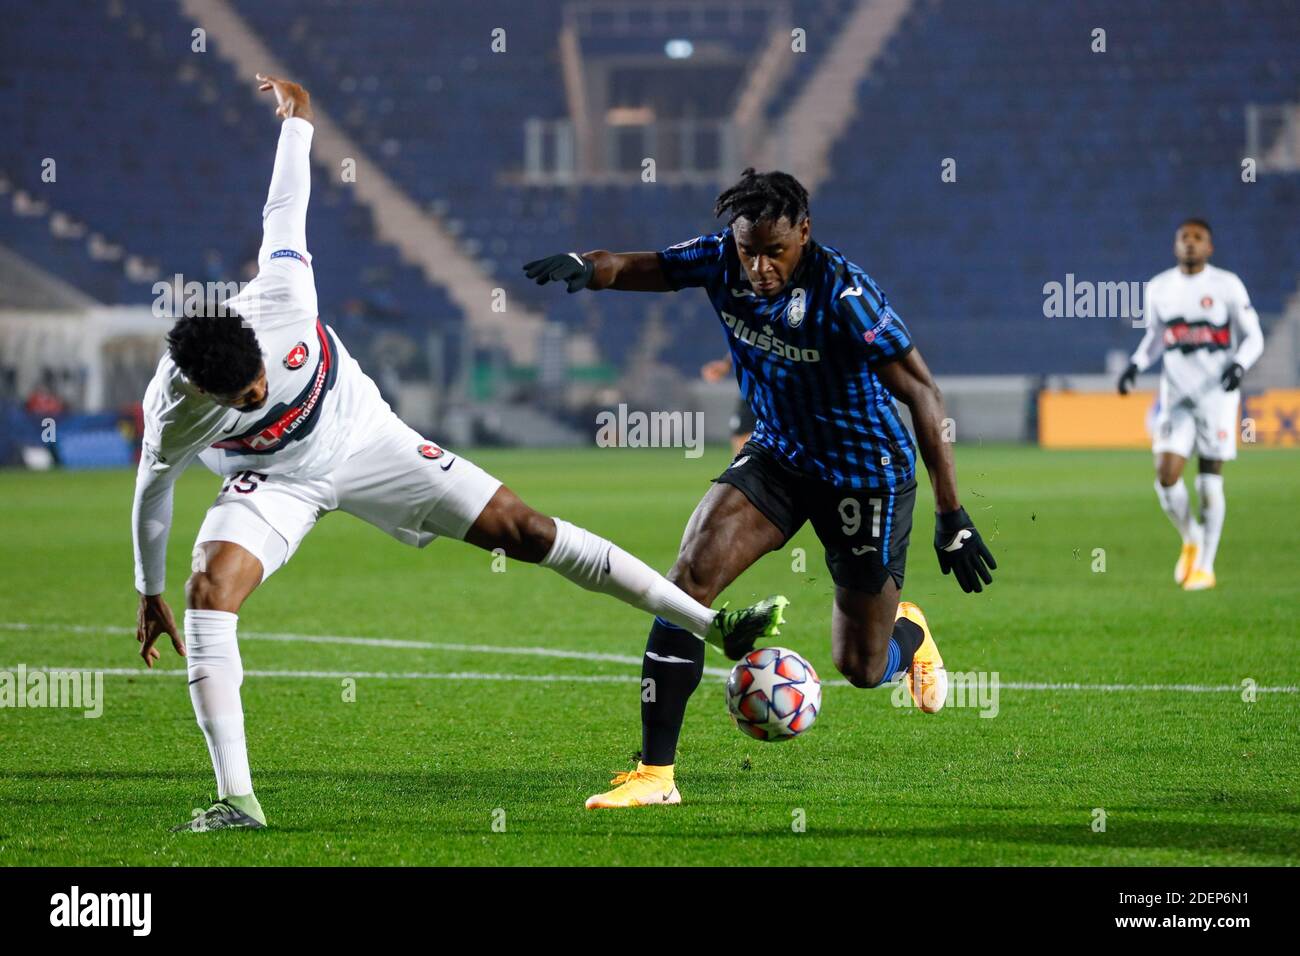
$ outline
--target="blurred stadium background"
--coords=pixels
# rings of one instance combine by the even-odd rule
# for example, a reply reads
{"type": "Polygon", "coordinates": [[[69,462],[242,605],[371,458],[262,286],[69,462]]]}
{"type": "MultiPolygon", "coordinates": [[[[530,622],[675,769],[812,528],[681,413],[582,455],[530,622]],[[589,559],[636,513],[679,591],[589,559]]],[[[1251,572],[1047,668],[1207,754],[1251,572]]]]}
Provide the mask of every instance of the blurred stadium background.
{"type": "Polygon", "coordinates": [[[6,6],[0,40],[0,465],[127,466],[134,460],[139,403],[170,323],[158,302],[183,303],[187,284],[249,280],[276,139],[275,122],[250,79],[260,69],[298,79],[311,91],[318,116],[309,233],[322,311],[404,419],[448,444],[591,445],[596,411],[625,402],[636,408],[703,410],[709,439],[724,440],[735,388],[700,380],[701,363],[726,353],[721,329],[702,293],[566,295],[521,282],[520,263],[565,249],[655,249],[713,229],[712,198],[747,165],[786,168],[810,185],[815,236],[863,265],[884,287],[941,379],[962,440],[1141,445],[1141,402],[1119,407],[1106,396],[1139,337],[1130,314],[1063,318],[1044,314],[1047,283],[1140,283],[1172,264],[1172,232],[1184,216],[1204,216],[1215,226],[1216,263],[1241,275],[1265,322],[1266,356],[1248,378],[1246,415],[1257,420],[1260,443],[1295,443],[1300,334],[1300,3],[1293,0],[1096,0],[1050,3],[1033,0],[479,0],[469,3],[416,0],[58,0],[6,6]],[[58,423],[58,442],[42,441],[50,418],[58,423]]]}

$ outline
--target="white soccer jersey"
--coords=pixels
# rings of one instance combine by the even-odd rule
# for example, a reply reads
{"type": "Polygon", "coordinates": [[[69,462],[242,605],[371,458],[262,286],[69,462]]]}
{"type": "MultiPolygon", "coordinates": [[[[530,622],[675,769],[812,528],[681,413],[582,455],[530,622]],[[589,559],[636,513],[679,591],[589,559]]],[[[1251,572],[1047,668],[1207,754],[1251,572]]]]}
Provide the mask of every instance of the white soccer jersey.
{"type": "Polygon", "coordinates": [[[1221,389],[1220,377],[1233,361],[1248,370],[1262,353],[1263,339],[1257,314],[1250,303],[1246,289],[1236,274],[1208,264],[1200,272],[1189,275],[1174,267],[1159,274],[1148,283],[1145,302],[1146,334],[1131,359],[1141,372],[1151,366],[1163,355],[1160,401],[1164,409],[1183,401],[1195,403],[1221,389]]]}
{"type": "Polygon", "coordinates": [[[172,482],[196,456],[216,474],[227,475],[247,470],[268,474],[319,477],[346,458],[353,436],[369,435],[392,413],[374,384],[317,315],[317,299],[305,229],[310,190],[309,152],[314,127],[299,117],[283,120],[263,222],[264,234],[258,257],[259,271],[254,281],[224,304],[254,330],[263,354],[268,386],[267,400],[260,410],[244,412],[216,404],[188,381],[168,355],[163,356],[144,398],[145,433],[133,508],[137,589],[154,595],[163,589],[166,539],[170,525],[172,482]]]}

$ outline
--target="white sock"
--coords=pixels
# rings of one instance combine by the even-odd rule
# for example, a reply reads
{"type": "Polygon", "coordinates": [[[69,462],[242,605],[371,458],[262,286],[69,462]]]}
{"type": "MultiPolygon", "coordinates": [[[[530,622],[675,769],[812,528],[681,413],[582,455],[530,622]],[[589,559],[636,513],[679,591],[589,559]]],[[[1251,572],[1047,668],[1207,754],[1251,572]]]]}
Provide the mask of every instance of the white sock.
{"type": "Polygon", "coordinates": [[[253,790],[246,746],[240,688],[244,676],[236,635],[238,614],[208,610],[186,610],[184,622],[190,694],[197,720],[206,738],[216,778],[219,799],[252,794],[253,790]]]}
{"type": "Polygon", "coordinates": [[[700,638],[706,634],[716,612],[693,599],[643,562],[607,540],[558,518],[554,518],[556,533],[553,546],[541,563],[583,588],[613,596],[628,604],[685,629],[700,638]]]}
{"type": "Polygon", "coordinates": [[[1226,506],[1222,475],[1201,473],[1196,476],[1196,486],[1204,528],[1204,539],[1198,562],[1198,568],[1213,573],[1215,559],[1225,518],[1226,506]]]}
{"type": "Polygon", "coordinates": [[[1181,478],[1171,486],[1166,487],[1160,484],[1159,479],[1155,483],[1155,489],[1159,500],[1164,511],[1181,535],[1184,544],[1196,543],[1200,537],[1200,529],[1191,513],[1188,493],[1185,485],[1181,478]]]}

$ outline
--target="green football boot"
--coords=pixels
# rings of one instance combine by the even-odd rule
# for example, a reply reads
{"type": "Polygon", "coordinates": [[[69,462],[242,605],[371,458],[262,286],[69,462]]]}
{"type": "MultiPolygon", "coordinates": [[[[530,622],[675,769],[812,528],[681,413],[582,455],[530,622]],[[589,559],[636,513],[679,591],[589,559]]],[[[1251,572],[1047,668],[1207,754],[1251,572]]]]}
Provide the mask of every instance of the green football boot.
{"type": "Polygon", "coordinates": [[[729,611],[726,604],[718,612],[709,628],[705,640],[722,651],[730,660],[739,660],[754,647],[759,638],[769,638],[780,634],[780,625],[784,623],[784,609],[790,604],[786,597],[777,595],[736,611],[729,611]]]}
{"type": "Polygon", "coordinates": [[[246,796],[233,796],[216,801],[210,808],[195,815],[193,819],[185,823],[171,828],[171,832],[181,832],[185,831],[202,832],[225,829],[260,829],[266,827],[265,816],[255,796],[251,794],[246,796]]]}

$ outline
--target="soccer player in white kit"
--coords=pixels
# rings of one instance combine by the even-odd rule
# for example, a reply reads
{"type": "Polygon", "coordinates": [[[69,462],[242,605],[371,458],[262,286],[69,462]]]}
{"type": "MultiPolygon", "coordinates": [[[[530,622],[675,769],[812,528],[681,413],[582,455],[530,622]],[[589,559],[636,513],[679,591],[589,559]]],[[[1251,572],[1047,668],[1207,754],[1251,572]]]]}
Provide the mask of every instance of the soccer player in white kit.
{"type": "Polygon", "coordinates": [[[1145,308],[1147,331],[1119,382],[1120,394],[1127,394],[1137,375],[1163,357],[1153,448],[1156,458],[1156,491],[1164,510],[1182,537],[1182,548],[1175,570],[1175,582],[1191,592],[1215,587],[1215,559],[1224,522],[1223,461],[1235,459],[1242,377],[1263,352],[1263,338],[1258,318],[1238,275],[1208,264],[1213,251],[1211,227],[1202,219],[1188,219],[1179,226],[1173,246],[1178,265],[1155,276],[1147,286],[1145,308]],[[1200,457],[1196,483],[1200,521],[1193,514],[1181,472],[1193,451],[1200,457]]]}
{"type": "Polygon", "coordinates": [[[348,512],[417,548],[442,535],[550,568],[586,589],[608,594],[730,650],[778,633],[786,600],[779,596],[742,610],[716,612],[694,600],[635,557],[582,528],[540,514],[475,464],[429,441],[398,419],[331,329],[320,322],[305,229],[310,187],[309,152],[314,130],[309,95],[297,84],[258,74],[259,90],[274,93],[282,125],[267,203],[256,278],[216,314],[182,318],[176,323],[144,401],[145,433],[132,510],[140,653],[150,668],[160,658],[155,643],[167,633],[177,653],[187,657],[191,700],[217,775],[218,801],[179,829],[260,828],[267,822],[252,786],[240,693],[243,673],[236,635],[239,609],[250,593],[289,559],[317,519],[333,510],[348,512]],[[196,458],[224,480],[196,538],[182,640],[163,594],[174,479],[196,458]]]}

